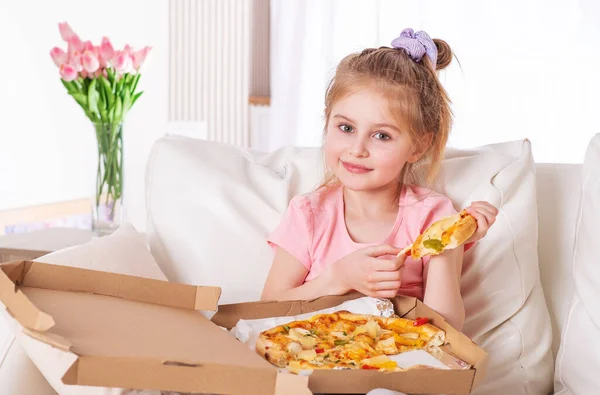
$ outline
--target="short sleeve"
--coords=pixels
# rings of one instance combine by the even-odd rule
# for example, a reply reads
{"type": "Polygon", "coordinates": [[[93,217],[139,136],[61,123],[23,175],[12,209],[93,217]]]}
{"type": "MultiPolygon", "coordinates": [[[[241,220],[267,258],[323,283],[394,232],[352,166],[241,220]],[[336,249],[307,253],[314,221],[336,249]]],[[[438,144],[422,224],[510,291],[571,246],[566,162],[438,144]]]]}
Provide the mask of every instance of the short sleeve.
{"type": "Polygon", "coordinates": [[[274,250],[277,246],[283,249],[294,257],[305,267],[310,270],[312,263],[311,254],[311,250],[313,235],[313,215],[309,200],[302,196],[296,196],[291,201],[279,224],[267,238],[268,243],[274,250]]]}
{"type": "MultiPolygon", "coordinates": [[[[452,201],[446,196],[441,195],[435,197],[429,198],[425,204],[426,210],[425,209],[426,214],[423,218],[420,230],[419,230],[421,234],[423,232],[432,224],[442,218],[456,214],[457,212],[453,205],[452,201]]],[[[474,244],[474,242],[464,244],[464,250],[465,252],[471,248],[474,244]]],[[[424,257],[424,263],[428,262],[429,257],[424,257]]]]}

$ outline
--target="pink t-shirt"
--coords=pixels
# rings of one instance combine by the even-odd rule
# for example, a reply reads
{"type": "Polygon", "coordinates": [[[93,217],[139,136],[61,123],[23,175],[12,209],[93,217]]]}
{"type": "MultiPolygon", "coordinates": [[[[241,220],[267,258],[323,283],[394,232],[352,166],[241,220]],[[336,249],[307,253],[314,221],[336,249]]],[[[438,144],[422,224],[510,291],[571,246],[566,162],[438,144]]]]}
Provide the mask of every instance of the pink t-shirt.
{"type": "MultiPolygon", "coordinates": [[[[448,197],[423,187],[405,185],[400,192],[398,213],[394,225],[386,238],[377,243],[360,243],[353,241],[347,230],[345,222],[343,192],[341,187],[334,187],[327,190],[321,190],[294,197],[280,223],[267,240],[272,247],[279,246],[297,259],[308,271],[305,281],[310,281],[320,274],[327,265],[331,265],[355,250],[376,244],[389,244],[399,248],[403,248],[414,241],[418,235],[438,219],[457,213],[448,197]]],[[[423,269],[430,257],[415,260],[409,256],[406,261],[399,293],[423,299],[423,269]]]]}

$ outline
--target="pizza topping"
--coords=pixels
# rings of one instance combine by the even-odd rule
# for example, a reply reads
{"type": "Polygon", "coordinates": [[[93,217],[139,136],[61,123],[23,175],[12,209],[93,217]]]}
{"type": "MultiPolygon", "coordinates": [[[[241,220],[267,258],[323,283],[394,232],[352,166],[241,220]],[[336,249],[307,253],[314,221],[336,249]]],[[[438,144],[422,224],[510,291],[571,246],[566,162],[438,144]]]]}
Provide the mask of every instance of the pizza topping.
{"type": "Polygon", "coordinates": [[[413,325],[416,326],[420,326],[428,323],[429,321],[430,320],[426,317],[417,317],[414,321],[413,325]]]}
{"type": "Polygon", "coordinates": [[[316,348],[315,351],[317,354],[324,353],[324,349],[322,348],[316,348]]]}
{"type": "Polygon", "coordinates": [[[372,358],[362,360],[361,363],[364,365],[372,367],[376,369],[382,369],[380,368],[388,369],[397,367],[397,363],[389,358],[388,356],[384,355],[380,355],[372,358]]]}
{"type": "Polygon", "coordinates": [[[299,339],[303,337],[311,334],[311,332],[305,329],[301,328],[291,328],[293,329],[288,329],[289,335],[291,337],[297,339],[299,339]]]}
{"type": "Polygon", "coordinates": [[[317,355],[316,351],[314,350],[303,350],[298,353],[298,359],[306,360],[307,361],[311,361],[315,359],[317,355]]]}
{"type": "Polygon", "coordinates": [[[358,326],[353,332],[350,336],[356,336],[363,333],[368,333],[370,336],[375,338],[380,336],[381,334],[381,328],[377,322],[373,320],[369,320],[371,321],[368,321],[363,325],[358,326]]]}
{"type": "Polygon", "coordinates": [[[301,339],[300,340],[300,344],[301,342],[303,348],[306,349],[310,349],[314,348],[317,344],[317,338],[308,336],[301,339]]]}
{"type": "Polygon", "coordinates": [[[379,368],[373,366],[367,365],[362,365],[362,367],[360,368],[367,370],[379,370],[379,368]]]}
{"type": "Polygon", "coordinates": [[[398,351],[394,337],[390,337],[390,338],[383,340],[379,341],[376,346],[376,350],[381,351],[384,353],[389,355],[398,353],[398,351]]]}
{"type": "Polygon", "coordinates": [[[444,250],[444,245],[441,240],[435,239],[429,239],[424,241],[423,242],[423,246],[426,248],[431,249],[439,253],[440,252],[444,250]]]}
{"type": "Polygon", "coordinates": [[[300,351],[301,352],[303,348],[302,348],[301,344],[300,344],[296,342],[292,342],[287,344],[287,352],[293,355],[297,355],[300,351]]]}
{"type": "Polygon", "coordinates": [[[367,331],[369,335],[375,338],[381,335],[381,328],[376,321],[369,321],[364,325],[366,325],[367,331]]]}
{"type": "Polygon", "coordinates": [[[317,343],[318,339],[308,330],[301,328],[290,328],[288,336],[297,341],[301,344],[303,349],[311,349],[315,347],[317,343]]]}
{"type": "Polygon", "coordinates": [[[414,332],[409,332],[411,333],[403,333],[398,336],[400,336],[404,338],[409,339],[415,340],[419,338],[419,334],[414,332]]]}

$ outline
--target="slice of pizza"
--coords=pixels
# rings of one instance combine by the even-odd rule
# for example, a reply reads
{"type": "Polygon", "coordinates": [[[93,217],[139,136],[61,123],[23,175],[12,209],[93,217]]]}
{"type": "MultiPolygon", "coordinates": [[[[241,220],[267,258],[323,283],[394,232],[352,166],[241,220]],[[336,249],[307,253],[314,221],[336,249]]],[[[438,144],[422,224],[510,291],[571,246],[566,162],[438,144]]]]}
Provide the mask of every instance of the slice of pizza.
{"type": "Polygon", "coordinates": [[[402,318],[385,318],[339,311],[335,313],[316,315],[307,320],[295,321],[261,332],[258,337],[255,350],[268,361],[274,365],[297,373],[303,370],[326,369],[372,369],[390,371],[396,371],[400,369],[389,356],[416,349],[423,349],[444,344],[446,335],[442,330],[429,323],[426,318],[418,318],[414,320],[402,318]]]}
{"type": "Polygon", "coordinates": [[[477,228],[477,222],[475,218],[464,210],[459,213],[440,219],[432,224],[421,234],[417,238],[413,243],[402,250],[398,255],[405,254],[409,255],[416,259],[429,255],[433,256],[438,255],[447,250],[456,248],[462,245],[473,235],[477,228]]]}

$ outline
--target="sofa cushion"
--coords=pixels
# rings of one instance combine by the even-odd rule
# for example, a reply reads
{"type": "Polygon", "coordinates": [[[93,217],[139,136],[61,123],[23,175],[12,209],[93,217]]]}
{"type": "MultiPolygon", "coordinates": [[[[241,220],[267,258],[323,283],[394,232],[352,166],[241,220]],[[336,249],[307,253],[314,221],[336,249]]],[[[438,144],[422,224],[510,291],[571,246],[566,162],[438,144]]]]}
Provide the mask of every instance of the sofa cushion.
{"type": "Polygon", "coordinates": [[[557,356],[562,334],[563,326],[569,311],[574,292],[574,283],[572,278],[573,258],[577,220],[581,195],[581,172],[582,164],[546,163],[536,164],[537,203],[538,207],[539,229],[539,240],[538,244],[540,275],[546,301],[549,309],[552,325],[553,340],[552,347],[553,355],[557,356]]]}
{"type": "Polygon", "coordinates": [[[573,274],[575,286],[575,293],[563,331],[563,335],[556,363],[555,380],[556,394],[573,395],[583,395],[597,393],[600,388],[600,376],[596,373],[600,372],[600,309],[598,305],[600,298],[600,244],[598,240],[598,225],[600,221],[600,134],[596,134],[592,139],[587,149],[582,171],[582,197],[576,233],[575,250],[573,261],[573,274]]]}
{"type": "MultiPolygon", "coordinates": [[[[265,240],[278,223],[292,196],[313,190],[322,176],[321,149],[286,147],[269,154],[257,153],[222,144],[168,135],[155,143],[147,168],[147,203],[151,250],[169,280],[200,285],[215,285],[223,288],[222,303],[258,300],[274,255],[265,240]]],[[[462,283],[462,292],[467,313],[464,332],[490,353],[490,364],[485,382],[475,392],[481,394],[544,394],[551,390],[553,366],[549,317],[540,283],[537,250],[537,211],[535,178],[530,143],[526,140],[486,146],[471,150],[448,149],[443,163],[441,181],[436,189],[450,197],[458,210],[474,200],[487,200],[500,208],[498,219],[488,235],[465,255],[462,283]]]]}
{"type": "MultiPolygon", "coordinates": [[[[126,224],[109,236],[92,240],[85,244],[58,251],[36,259],[40,262],[137,276],[162,280],[166,280],[149,251],[145,242],[145,237],[141,236],[131,225],[126,224]]],[[[51,386],[60,394],[87,395],[104,395],[129,394],[134,392],[120,389],[82,386],[66,385],[62,383],[61,378],[76,359],[76,355],[70,352],[66,352],[30,337],[22,332],[22,326],[4,311],[4,315],[13,330],[17,340],[13,347],[18,343],[33,362],[51,386]]]]}

